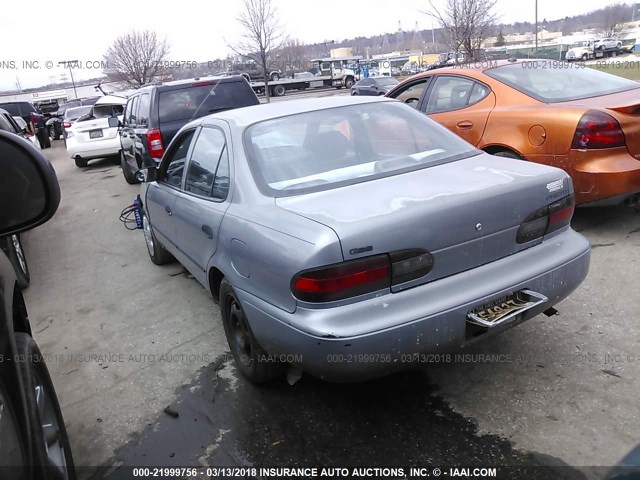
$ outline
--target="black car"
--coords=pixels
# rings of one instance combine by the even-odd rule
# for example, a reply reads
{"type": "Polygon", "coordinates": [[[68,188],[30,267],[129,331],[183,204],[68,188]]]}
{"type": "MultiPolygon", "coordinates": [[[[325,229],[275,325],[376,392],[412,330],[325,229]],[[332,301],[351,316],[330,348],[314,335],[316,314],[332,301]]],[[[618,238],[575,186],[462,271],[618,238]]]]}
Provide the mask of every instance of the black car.
{"type": "Polygon", "coordinates": [[[185,80],[144,86],[130,96],[126,104],[120,134],[122,171],[126,181],[131,184],[139,183],[140,179],[136,174],[140,168],[157,166],[166,148],[180,128],[192,120],[216,112],[259,104],[258,98],[247,82],[240,76],[231,77],[185,80]]]}
{"type": "MultiPolygon", "coordinates": [[[[16,480],[54,479],[71,480],[76,479],[72,455],[59,403],[43,357],[33,337],[25,303],[12,266],[4,254],[0,253],[0,478],[16,480]]],[[[53,168],[44,155],[26,140],[0,130],[0,234],[4,237],[15,235],[44,223],[54,215],[60,200],[60,188],[53,168]]]]}
{"type": "Polygon", "coordinates": [[[41,148],[49,148],[51,145],[50,139],[46,125],[46,119],[42,114],[31,102],[10,102],[0,103],[0,108],[1,108],[7,111],[13,116],[20,117],[25,121],[28,126],[32,125],[39,142],[41,148]]]}
{"type": "Polygon", "coordinates": [[[393,77],[374,77],[364,78],[351,87],[351,95],[383,96],[396,85],[400,82],[393,77]]]}
{"type": "MultiPolygon", "coordinates": [[[[257,64],[252,62],[245,63],[236,63],[224,73],[228,76],[235,76],[239,75],[243,77],[248,81],[259,80],[264,80],[265,76],[263,68],[257,64]]],[[[269,67],[267,70],[270,81],[276,81],[281,78],[282,74],[280,70],[269,67]]]]}

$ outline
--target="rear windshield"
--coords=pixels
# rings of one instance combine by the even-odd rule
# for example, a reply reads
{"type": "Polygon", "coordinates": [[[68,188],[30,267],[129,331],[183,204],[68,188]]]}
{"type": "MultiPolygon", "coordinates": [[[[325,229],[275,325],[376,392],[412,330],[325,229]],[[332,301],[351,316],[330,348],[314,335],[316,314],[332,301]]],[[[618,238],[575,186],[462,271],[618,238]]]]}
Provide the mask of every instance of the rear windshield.
{"type": "Polygon", "coordinates": [[[124,105],[111,105],[105,104],[101,105],[93,105],[93,119],[107,118],[115,116],[119,116],[123,114],[124,109],[124,105]]]}
{"type": "Polygon", "coordinates": [[[92,106],[82,106],[78,107],[68,108],[65,114],[64,118],[68,120],[75,120],[84,115],[88,114],[91,110],[92,106]]]}
{"type": "Polygon", "coordinates": [[[253,92],[244,81],[236,81],[188,87],[179,90],[161,91],[159,95],[159,119],[160,123],[195,119],[216,112],[247,106],[255,105],[259,103],[253,92]]]}
{"type": "Polygon", "coordinates": [[[245,134],[245,145],[252,170],[259,185],[275,196],[285,196],[326,189],[426,167],[438,163],[455,160],[479,153],[474,147],[410,107],[398,102],[377,102],[372,104],[358,104],[298,114],[258,123],[248,128],[245,134]]]}
{"type": "Polygon", "coordinates": [[[640,86],[637,82],[589,68],[582,65],[578,66],[564,62],[550,61],[525,61],[484,70],[485,74],[529,96],[546,103],[561,102],[609,94],[639,88],[640,86]]]}
{"type": "Polygon", "coordinates": [[[15,103],[10,103],[8,104],[0,104],[0,108],[3,108],[13,116],[20,116],[21,114],[17,104],[15,103]]]}

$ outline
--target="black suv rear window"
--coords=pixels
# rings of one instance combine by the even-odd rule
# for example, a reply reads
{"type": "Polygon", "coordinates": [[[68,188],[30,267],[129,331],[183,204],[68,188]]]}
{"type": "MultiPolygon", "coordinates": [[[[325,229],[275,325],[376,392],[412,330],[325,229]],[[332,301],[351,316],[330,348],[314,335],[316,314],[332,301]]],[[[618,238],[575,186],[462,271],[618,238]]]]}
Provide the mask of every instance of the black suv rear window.
{"type": "Polygon", "coordinates": [[[236,81],[205,85],[191,86],[177,90],[161,91],[159,95],[159,119],[161,123],[199,118],[216,112],[248,106],[255,105],[259,103],[251,89],[244,81],[236,81]]]}
{"type": "Polygon", "coordinates": [[[0,102],[0,108],[3,108],[13,116],[21,116],[20,111],[17,103],[13,103],[1,104],[0,102]]]}

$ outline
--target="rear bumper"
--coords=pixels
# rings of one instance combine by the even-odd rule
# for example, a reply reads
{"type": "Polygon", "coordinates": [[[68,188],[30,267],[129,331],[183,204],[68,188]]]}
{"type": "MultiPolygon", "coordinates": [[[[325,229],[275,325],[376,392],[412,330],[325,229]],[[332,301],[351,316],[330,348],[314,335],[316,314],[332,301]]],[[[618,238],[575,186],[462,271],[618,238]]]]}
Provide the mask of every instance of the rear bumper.
{"type": "Polygon", "coordinates": [[[116,136],[115,138],[96,140],[87,143],[78,141],[76,137],[66,138],[66,148],[69,157],[73,159],[77,156],[80,156],[85,159],[99,158],[118,154],[120,150],[120,139],[116,136]]]}
{"type": "Polygon", "coordinates": [[[572,150],[566,158],[566,165],[571,166],[566,170],[572,177],[577,204],[596,202],[602,205],[622,203],[626,199],[640,192],[640,160],[631,156],[626,148],[614,148],[616,149],[585,151],[572,150]]]}
{"type": "Polygon", "coordinates": [[[572,230],[568,230],[534,247],[480,267],[404,291],[337,307],[322,309],[297,308],[294,313],[288,313],[244,291],[237,291],[254,334],[265,350],[278,358],[295,364],[307,372],[332,381],[362,380],[426,365],[415,361],[415,355],[449,352],[457,350],[478,339],[510,327],[541,313],[566,297],[582,282],[588,273],[590,258],[589,241],[572,230]],[[529,289],[543,294],[550,300],[527,312],[513,322],[475,337],[479,330],[466,321],[467,312],[520,289],[529,289]]]}

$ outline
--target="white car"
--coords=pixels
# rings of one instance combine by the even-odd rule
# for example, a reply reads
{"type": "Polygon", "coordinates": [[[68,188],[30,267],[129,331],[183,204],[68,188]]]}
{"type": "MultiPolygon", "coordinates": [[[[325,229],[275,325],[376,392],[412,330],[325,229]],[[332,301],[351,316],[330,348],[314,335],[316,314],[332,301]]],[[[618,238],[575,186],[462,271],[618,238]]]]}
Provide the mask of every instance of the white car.
{"type": "Polygon", "coordinates": [[[69,157],[75,160],[76,167],[85,167],[88,160],[114,156],[119,156],[120,148],[120,141],[117,123],[109,118],[117,118],[120,123],[127,98],[114,95],[107,95],[99,99],[93,106],[89,114],[78,118],[72,126],[66,129],[66,147],[69,157]]]}
{"type": "Polygon", "coordinates": [[[597,50],[613,49],[614,48],[620,49],[622,45],[621,41],[617,39],[613,38],[602,38],[602,39],[596,39],[594,48],[597,50]]]}

